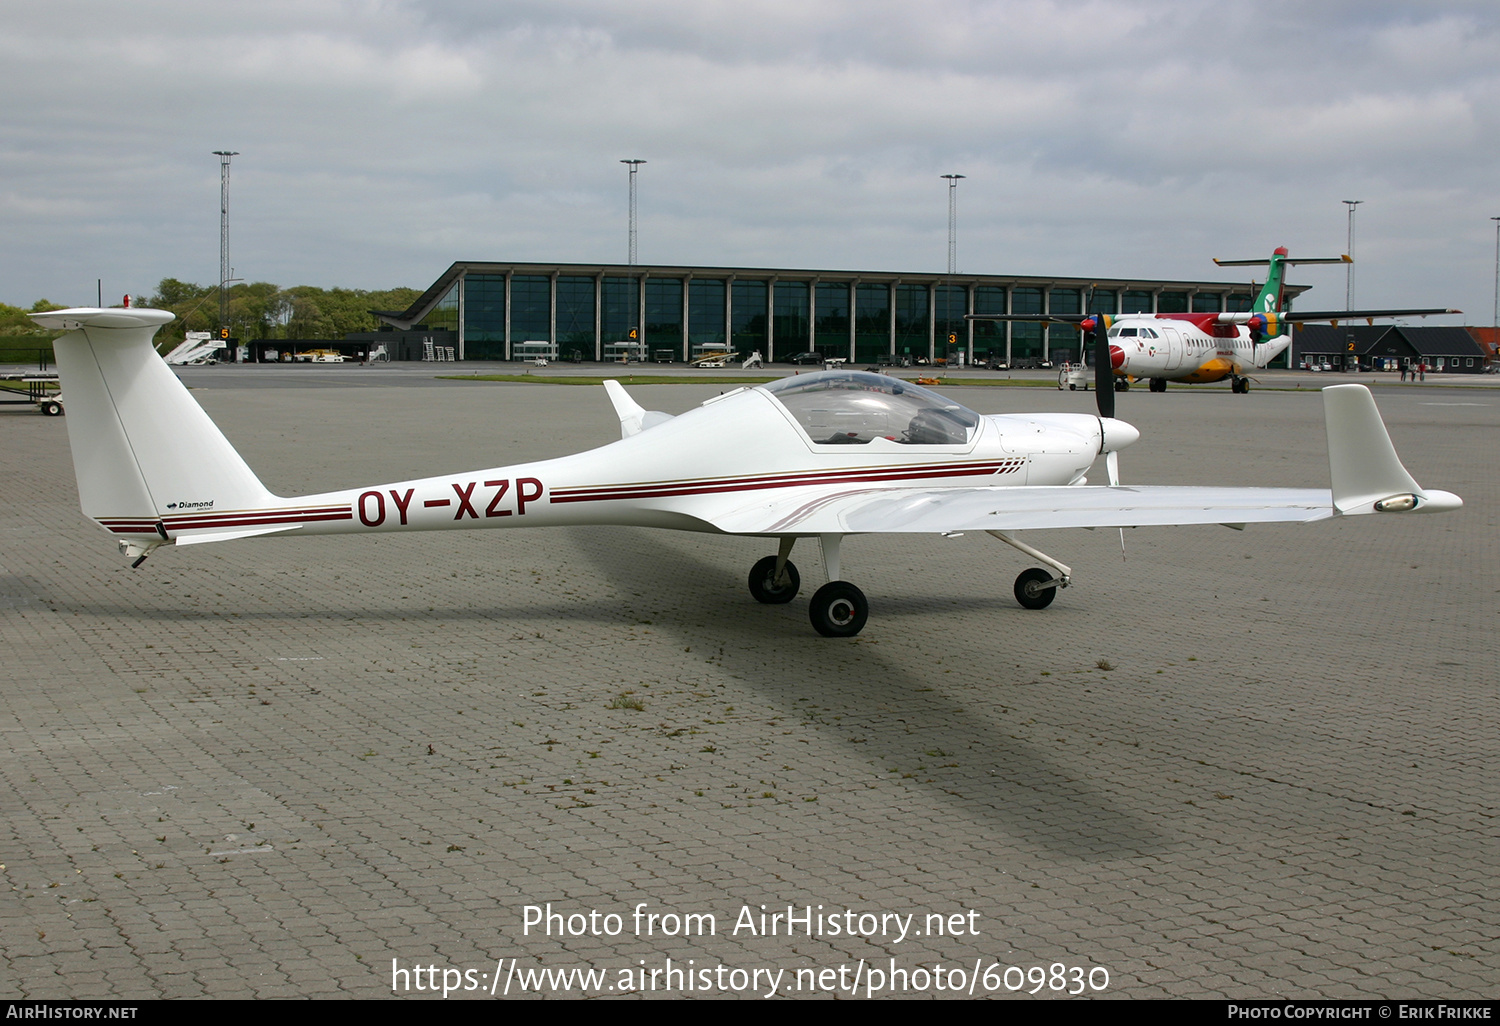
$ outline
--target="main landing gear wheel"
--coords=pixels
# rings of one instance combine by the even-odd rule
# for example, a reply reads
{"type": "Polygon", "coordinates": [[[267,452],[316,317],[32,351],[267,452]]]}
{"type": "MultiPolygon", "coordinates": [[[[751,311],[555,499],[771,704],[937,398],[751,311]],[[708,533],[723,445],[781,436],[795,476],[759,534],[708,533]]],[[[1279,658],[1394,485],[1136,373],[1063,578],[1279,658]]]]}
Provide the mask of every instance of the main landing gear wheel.
{"type": "Polygon", "coordinates": [[[1032,568],[1024,571],[1017,577],[1014,586],[1014,594],[1019,604],[1028,609],[1041,609],[1050,605],[1055,599],[1058,587],[1045,585],[1054,580],[1054,575],[1048,571],[1040,568],[1032,568]]]}
{"type": "Polygon", "coordinates": [[[776,556],[767,556],[756,562],[749,574],[749,589],[753,597],[759,602],[767,604],[782,604],[792,601],[800,590],[800,576],[795,566],[789,561],[785,561],[781,584],[776,583],[776,556]]]}
{"type": "Polygon", "coordinates": [[[1248,394],[1250,387],[1250,382],[1248,378],[1238,377],[1232,379],[1231,389],[1232,393],[1241,394],[1248,394]]]}
{"type": "Polygon", "coordinates": [[[1167,383],[1165,378],[1151,378],[1149,389],[1153,393],[1158,392],[1165,392],[1167,383]]]}
{"type": "Polygon", "coordinates": [[[857,635],[868,621],[868,603],[865,596],[856,586],[844,581],[835,581],[824,585],[813,596],[810,605],[810,616],[813,626],[821,635],[829,637],[851,637],[857,635]]]}
{"type": "Polygon", "coordinates": [[[1116,392],[1127,392],[1130,388],[1130,383],[1127,378],[1116,378],[1114,386],[1116,392]]]}

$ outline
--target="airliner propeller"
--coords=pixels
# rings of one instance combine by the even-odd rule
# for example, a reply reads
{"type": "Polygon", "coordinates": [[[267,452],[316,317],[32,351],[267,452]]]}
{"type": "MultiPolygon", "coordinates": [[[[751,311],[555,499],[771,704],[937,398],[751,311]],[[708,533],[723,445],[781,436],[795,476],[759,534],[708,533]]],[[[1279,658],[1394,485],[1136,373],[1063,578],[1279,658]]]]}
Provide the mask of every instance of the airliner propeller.
{"type": "Polygon", "coordinates": [[[1115,412],[1115,400],[1114,377],[1108,337],[1108,318],[1101,314],[1095,314],[1084,319],[1080,324],[1085,336],[1085,348],[1092,348],[1095,367],[1095,386],[1097,406],[1101,417],[1112,418],[1115,412]]]}

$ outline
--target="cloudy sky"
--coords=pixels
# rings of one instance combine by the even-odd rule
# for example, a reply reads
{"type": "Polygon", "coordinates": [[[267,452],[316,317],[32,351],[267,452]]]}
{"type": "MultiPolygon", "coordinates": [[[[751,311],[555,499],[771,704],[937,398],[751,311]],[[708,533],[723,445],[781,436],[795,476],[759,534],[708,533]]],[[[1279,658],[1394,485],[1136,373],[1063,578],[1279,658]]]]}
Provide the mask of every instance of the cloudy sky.
{"type": "MultiPolygon", "coordinates": [[[[425,287],[453,260],[625,261],[628,157],[648,160],[640,175],[640,262],[940,272],[946,265],[947,171],[967,175],[958,190],[960,271],[1233,280],[1209,258],[1263,256],[1278,244],[1312,257],[1345,251],[1347,199],[1359,199],[1356,246],[1359,305],[1459,305],[1470,323],[1491,323],[1500,190],[1500,4],[1485,2],[1090,0],[631,0],[51,0],[4,4],[0,50],[0,302],[91,304],[100,277],[107,297],[150,291],[163,276],[209,284],[217,278],[219,165],[211,150],[233,149],[231,262],[245,280],[364,288],[425,287]]],[[[1344,270],[1309,266],[1293,276],[1316,287],[1303,306],[1343,307],[1344,270]]]]}

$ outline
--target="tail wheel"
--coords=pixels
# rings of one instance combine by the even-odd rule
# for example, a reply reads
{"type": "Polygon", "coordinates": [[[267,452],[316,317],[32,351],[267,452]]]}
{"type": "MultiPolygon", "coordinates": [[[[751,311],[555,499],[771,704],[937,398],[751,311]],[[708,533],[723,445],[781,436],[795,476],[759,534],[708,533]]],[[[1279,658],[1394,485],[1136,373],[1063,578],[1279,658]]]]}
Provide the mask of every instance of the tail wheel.
{"type": "Polygon", "coordinates": [[[800,576],[795,565],[788,560],[784,565],[780,584],[776,579],[776,556],[767,556],[756,562],[749,575],[749,589],[753,597],[759,602],[766,604],[782,604],[792,601],[800,591],[800,576]]]}
{"type": "Polygon", "coordinates": [[[1048,571],[1040,568],[1032,568],[1022,572],[1016,579],[1013,592],[1019,604],[1028,609],[1041,609],[1050,605],[1056,597],[1057,586],[1045,586],[1054,579],[1054,575],[1048,571]]]}
{"type": "Polygon", "coordinates": [[[810,605],[810,618],[815,629],[822,635],[828,637],[851,637],[857,635],[866,624],[868,616],[868,602],[863,593],[855,586],[847,582],[835,581],[822,586],[813,596],[810,605]]]}

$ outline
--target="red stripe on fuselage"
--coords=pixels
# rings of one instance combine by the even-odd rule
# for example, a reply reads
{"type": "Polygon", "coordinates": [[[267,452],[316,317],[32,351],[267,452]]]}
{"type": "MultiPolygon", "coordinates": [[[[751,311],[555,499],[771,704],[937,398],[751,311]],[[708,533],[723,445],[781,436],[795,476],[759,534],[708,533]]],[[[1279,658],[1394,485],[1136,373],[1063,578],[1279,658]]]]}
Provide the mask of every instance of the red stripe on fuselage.
{"type": "Polygon", "coordinates": [[[549,502],[555,503],[681,496],[794,487],[809,485],[912,480],[928,480],[933,478],[982,476],[1014,472],[1024,464],[1022,459],[1004,461],[886,468],[860,468],[846,471],[804,472],[741,478],[704,479],[672,482],[648,482],[639,484],[556,489],[549,494],[549,502]]]}

